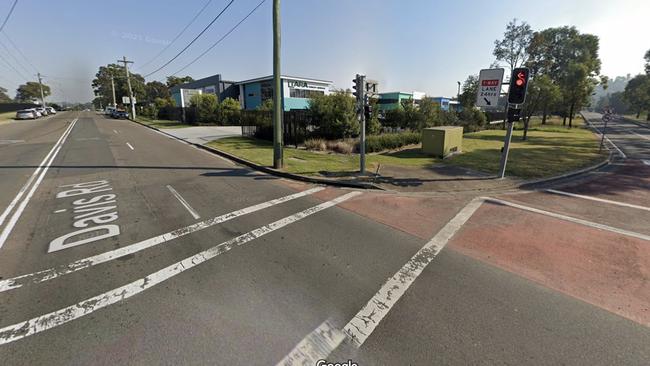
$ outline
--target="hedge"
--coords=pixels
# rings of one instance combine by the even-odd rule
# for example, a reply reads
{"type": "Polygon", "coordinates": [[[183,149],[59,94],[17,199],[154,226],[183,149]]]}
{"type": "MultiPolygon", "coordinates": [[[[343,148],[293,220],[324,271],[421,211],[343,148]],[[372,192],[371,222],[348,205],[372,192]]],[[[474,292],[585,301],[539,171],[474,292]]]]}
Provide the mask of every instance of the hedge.
{"type": "Polygon", "coordinates": [[[371,135],[366,137],[366,152],[378,152],[397,149],[407,145],[417,144],[421,142],[421,134],[418,132],[404,132],[402,133],[392,133],[377,135],[371,135]]]}

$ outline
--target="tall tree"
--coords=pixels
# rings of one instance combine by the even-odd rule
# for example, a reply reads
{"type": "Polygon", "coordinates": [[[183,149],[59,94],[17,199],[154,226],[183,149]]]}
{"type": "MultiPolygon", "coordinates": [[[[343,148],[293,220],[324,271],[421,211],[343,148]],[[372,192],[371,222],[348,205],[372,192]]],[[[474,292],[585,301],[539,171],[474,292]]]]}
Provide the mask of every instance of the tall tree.
{"type": "MultiPolygon", "coordinates": [[[[16,100],[20,102],[35,102],[41,99],[41,91],[40,86],[38,82],[27,82],[27,83],[20,85],[17,90],[16,96],[16,100]]],[[[43,95],[46,97],[51,95],[51,88],[47,85],[43,84],[43,95]]]]}
{"type": "Polygon", "coordinates": [[[14,101],[9,97],[9,95],[7,94],[8,90],[6,88],[0,87],[0,103],[9,103],[14,101]]]}
{"type": "Polygon", "coordinates": [[[157,98],[166,99],[171,97],[168,86],[164,83],[157,81],[152,81],[145,84],[146,99],[148,103],[153,103],[157,98]]]}
{"type": "MultiPolygon", "coordinates": [[[[111,77],[112,75],[115,87],[116,100],[117,104],[121,104],[123,96],[128,96],[128,84],[126,78],[126,74],[124,66],[116,64],[109,64],[105,66],[100,66],[95,78],[92,82],[92,86],[96,97],[95,102],[97,107],[100,100],[103,105],[107,105],[112,103],[112,92],[111,77]]],[[[130,79],[133,92],[136,101],[144,101],[146,98],[144,78],[140,74],[134,73],[130,73],[130,79]]]]}
{"type": "Polygon", "coordinates": [[[495,46],[492,54],[496,57],[497,63],[504,62],[509,68],[511,74],[513,69],[526,63],[528,59],[528,48],[533,37],[533,32],[529,24],[525,22],[518,24],[516,18],[507,24],[503,39],[495,41],[495,46]]]}
{"type": "Polygon", "coordinates": [[[188,76],[181,77],[173,76],[168,76],[167,79],[167,87],[170,88],[174,87],[174,86],[191,82],[195,81],[192,77],[188,76]]]}
{"type": "Polygon", "coordinates": [[[549,108],[553,106],[560,98],[560,91],[557,85],[546,75],[539,75],[531,80],[528,87],[527,96],[527,101],[524,108],[524,130],[522,139],[527,141],[527,135],[531,118],[534,113],[541,111],[543,115],[542,118],[542,124],[546,124],[546,119],[549,108]]]}
{"type": "Polygon", "coordinates": [[[645,64],[645,70],[646,74],[650,75],[650,49],[645,53],[644,58],[646,63],[645,64]]]}
{"type": "Polygon", "coordinates": [[[632,110],[636,112],[636,116],[638,119],[642,111],[648,110],[648,115],[647,119],[650,120],[650,75],[646,75],[640,74],[629,81],[623,94],[624,99],[626,100],[632,110]]]}
{"type": "Polygon", "coordinates": [[[478,75],[469,75],[464,82],[462,86],[460,97],[460,103],[463,108],[473,108],[475,104],[476,98],[478,91],[478,75]]]}
{"type": "Polygon", "coordinates": [[[602,77],[600,81],[597,77],[600,71],[601,62],[598,56],[599,40],[597,36],[589,34],[582,34],[574,27],[565,26],[556,28],[549,28],[539,32],[535,32],[531,41],[528,51],[530,58],[527,64],[531,69],[533,75],[548,75],[560,88],[562,95],[562,106],[565,124],[567,116],[569,117],[569,127],[571,127],[574,112],[588,103],[588,99],[595,85],[604,80],[602,77]]]}

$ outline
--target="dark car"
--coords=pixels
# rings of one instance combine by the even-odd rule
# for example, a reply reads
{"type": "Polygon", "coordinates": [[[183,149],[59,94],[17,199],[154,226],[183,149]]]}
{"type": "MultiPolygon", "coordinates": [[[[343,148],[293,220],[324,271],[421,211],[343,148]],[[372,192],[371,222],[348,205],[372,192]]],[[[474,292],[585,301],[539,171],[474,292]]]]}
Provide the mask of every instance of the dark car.
{"type": "Polygon", "coordinates": [[[115,110],[111,112],[111,117],[117,119],[128,119],[129,117],[128,112],[127,112],[123,110],[115,110]]]}

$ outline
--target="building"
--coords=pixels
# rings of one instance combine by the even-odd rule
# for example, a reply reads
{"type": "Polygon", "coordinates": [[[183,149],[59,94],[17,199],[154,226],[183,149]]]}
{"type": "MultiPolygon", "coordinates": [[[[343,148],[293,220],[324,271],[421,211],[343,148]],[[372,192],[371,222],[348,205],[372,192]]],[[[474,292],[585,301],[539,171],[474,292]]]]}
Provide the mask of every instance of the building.
{"type": "Polygon", "coordinates": [[[416,106],[420,104],[423,99],[427,99],[433,101],[436,105],[440,106],[440,109],[446,111],[459,111],[461,110],[459,102],[450,98],[442,97],[426,97],[424,92],[398,92],[386,92],[378,94],[377,107],[380,112],[384,112],[398,108],[406,103],[412,103],[416,106]]]}
{"type": "MultiPolygon", "coordinates": [[[[330,89],[333,81],[289,76],[281,75],[283,102],[283,110],[286,111],[298,109],[308,109],[308,105],[309,99],[317,95],[325,95],[330,94],[330,89]]],[[[259,78],[242,81],[237,83],[239,87],[239,99],[243,109],[252,110],[260,106],[265,100],[269,100],[273,98],[273,76],[267,76],[259,78]]]]}
{"type": "Polygon", "coordinates": [[[461,111],[461,107],[459,101],[455,100],[450,99],[452,98],[442,97],[432,97],[428,99],[430,99],[436,104],[440,106],[441,110],[448,111],[454,111],[459,112],[461,111]]]}
{"type": "Polygon", "coordinates": [[[235,82],[223,80],[220,74],[211,76],[188,83],[177,85],[171,88],[170,89],[171,96],[175,101],[177,106],[184,107],[189,106],[191,96],[198,94],[215,94],[220,102],[221,101],[229,97],[238,100],[239,96],[239,88],[237,87],[235,82]]]}

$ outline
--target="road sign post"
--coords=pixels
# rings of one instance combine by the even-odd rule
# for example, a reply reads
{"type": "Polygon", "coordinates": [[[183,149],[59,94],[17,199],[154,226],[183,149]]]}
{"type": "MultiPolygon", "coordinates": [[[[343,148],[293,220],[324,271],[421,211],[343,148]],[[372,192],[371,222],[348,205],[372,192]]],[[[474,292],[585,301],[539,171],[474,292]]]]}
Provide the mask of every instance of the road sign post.
{"type": "Polygon", "coordinates": [[[525,102],[525,98],[528,84],[529,72],[528,68],[515,68],[512,73],[510,81],[510,86],[508,92],[508,97],[507,101],[508,111],[506,120],[507,130],[503,148],[498,175],[500,179],[505,177],[505,173],[514,123],[514,122],[519,120],[521,107],[525,102]]]}

